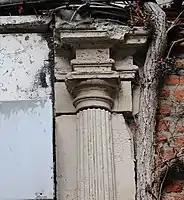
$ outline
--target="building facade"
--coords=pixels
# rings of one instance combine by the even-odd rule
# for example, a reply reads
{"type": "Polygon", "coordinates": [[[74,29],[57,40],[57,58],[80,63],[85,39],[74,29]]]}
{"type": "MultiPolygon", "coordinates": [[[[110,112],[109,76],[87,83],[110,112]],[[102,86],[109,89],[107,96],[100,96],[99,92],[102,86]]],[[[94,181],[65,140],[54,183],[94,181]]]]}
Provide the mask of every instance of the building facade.
{"type": "MultiPolygon", "coordinates": [[[[131,28],[130,26],[96,20],[88,22],[67,22],[58,16],[53,17],[47,16],[25,15],[27,16],[0,16],[0,129],[0,156],[2,163],[0,167],[0,200],[40,199],[77,200],[110,200],[136,200],[136,162],[134,154],[134,125],[132,121],[132,116],[137,114],[139,103],[139,88],[136,83],[140,66],[135,62],[135,55],[145,47],[148,36],[147,32],[142,26],[131,28]]],[[[184,144],[183,135],[183,125],[182,116],[184,95],[183,82],[183,60],[182,45],[176,53],[177,60],[174,71],[163,81],[160,91],[160,100],[158,116],[157,160],[159,164],[174,156],[177,148],[182,148],[184,144]]],[[[183,180],[182,175],[173,170],[174,175],[168,177],[163,188],[163,199],[183,199],[183,180]]]]}

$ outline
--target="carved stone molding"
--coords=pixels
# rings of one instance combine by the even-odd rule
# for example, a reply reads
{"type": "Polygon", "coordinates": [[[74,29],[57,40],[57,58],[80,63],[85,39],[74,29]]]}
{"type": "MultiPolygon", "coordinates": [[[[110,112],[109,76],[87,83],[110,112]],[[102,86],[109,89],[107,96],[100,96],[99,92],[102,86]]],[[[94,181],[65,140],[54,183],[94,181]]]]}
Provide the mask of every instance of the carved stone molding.
{"type": "Polygon", "coordinates": [[[71,66],[72,66],[74,71],[79,72],[98,72],[107,71],[111,71],[113,66],[115,62],[114,59],[110,58],[110,55],[109,48],[94,48],[90,49],[86,48],[84,49],[76,49],[76,58],[71,60],[71,66]]]}
{"type": "Polygon", "coordinates": [[[80,110],[86,108],[104,108],[110,110],[111,110],[114,103],[114,99],[116,94],[119,90],[119,85],[117,80],[116,79],[112,80],[98,79],[87,79],[89,80],[78,81],[74,81],[73,84],[67,85],[68,87],[68,91],[73,95],[74,99],[73,103],[77,110],[80,110]]]}
{"type": "Polygon", "coordinates": [[[59,44],[58,42],[58,47],[65,45],[70,45],[77,48],[86,48],[97,47],[101,48],[117,46],[122,48],[126,46],[126,50],[131,47],[133,47],[135,51],[137,47],[140,46],[146,42],[147,38],[147,31],[145,31],[143,27],[134,27],[133,29],[127,26],[120,25],[112,23],[103,22],[99,22],[98,20],[87,24],[83,23],[74,23],[66,22],[58,18],[56,18],[56,31],[58,38],[59,44]]]}

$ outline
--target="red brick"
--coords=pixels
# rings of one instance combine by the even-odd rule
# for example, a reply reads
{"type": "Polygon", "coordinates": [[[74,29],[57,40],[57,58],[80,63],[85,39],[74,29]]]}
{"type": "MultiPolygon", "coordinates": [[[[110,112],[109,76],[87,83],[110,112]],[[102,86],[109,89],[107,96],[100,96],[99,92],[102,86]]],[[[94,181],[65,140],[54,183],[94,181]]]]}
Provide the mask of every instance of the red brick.
{"type": "Polygon", "coordinates": [[[174,93],[175,98],[177,101],[181,101],[184,100],[184,90],[175,90],[174,93]]]}
{"type": "Polygon", "coordinates": [[[175,140],[177,147],[184,147],[184,137],[179,137],[175,138],[175,140]]]}
{"type": "Polygon", "coordinates": [[[177,126],[175,131],[178,133],[184,133],[184,125],[179,125],[177,126]]]}
{"type": "Polygon", "coordinates": [[[170,90],[168,89],[164,89],[160,90],[160,97],[165,97],[165,98],[170,96],[170,90]]]}
{"type": "Polygon", "coordinates": [[[168,77],[166,84],[169,85],[184,85],[184,76],[171,75],[169,76],[168,77]]]}
{"type": "Polygon", "coordinates": [[[165,160],[171,159],[174,155],[175,154],[172,148],[169,148],[164,150],[164,155],[163,155],[165,160]]]}
{"type": "Polygon", "coordinates": [[[171,110],[171,106],[168,104],[163,104],[159,106],[159,114],[164,115],[169,115],[171,110]]]}
{"type": "Polygon", "coordinates": [[[174,197],[172,195],[168,195],[164,194],[164,196],[163,194],[161,200],[174,200],[174,197]]]}
{"type": "Polygon", "coordinates": [[[167,141],[167,137],[163,135],[159,134],[157,137],[157,142],[160,142],[158,143],[162,142],[166,142],[167,141]]]}
{"type": "Polygon", "coordinates": [[[170,193],[172,192],[177,193],[182,192],[183,188],[183,184],[184,184],[183,180],[177,180],[175,181],[174,181],[169,184],[164,188],[165,192],[170,193]]]}
{"type": "Polygon", "coordinates": [[[170,126],[170,121],[168,120],[159,120],[157,123],[157,131],[168,131],[170,126]]]}
{"type": "Polygon", "coordinates": [[[161,158],[160,159],[158,155],[156,158],[156,162],[155,165],[156,163],[156,168],[159,167],[160,167],[160,164],[161,166],[163,162],[161,158]]]}
{"type": "Polygon", "coordinates": [[[180,76],[180,83],[178,84],[183,85],[184,85],[184,76],[180,76]]]}
{"type": "Polygon", "coordinates": [[[168,78],[166,84],[169,85],[179,85],[180,81],[180,76],[175,75],[172,75],[168,76],[168,78]]]}
{"type": "Polygon", "coordinates": [[[158,143],[157,144],[157,148],[159,152],[163,154],[163,151],[164,143],[162,142],[158,143]]]}
{"type": "Polygon", "coordinates": [[[181,194],[177,195],[173,195],[174,199],[175,200],[184,200],[184,194],[181,194]]]}

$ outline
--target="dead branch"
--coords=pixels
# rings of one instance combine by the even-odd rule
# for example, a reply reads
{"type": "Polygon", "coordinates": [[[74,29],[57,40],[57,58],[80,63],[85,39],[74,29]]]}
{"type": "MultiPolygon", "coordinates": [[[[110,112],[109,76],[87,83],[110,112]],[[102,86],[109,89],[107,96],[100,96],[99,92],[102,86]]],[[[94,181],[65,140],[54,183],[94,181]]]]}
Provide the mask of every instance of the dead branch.
{"type": "Polygon", "coordinates": [[[184,40],[184,38],[177,40],[173,42],[169,50],[166,58],[169,58],[171,52],[174,46],[178,44],[179,43],[183,42],[184,40]]]}
{"type": "Polygon", "coordinates": [[[170,27],[168,28],[167,33],[167,35],[169,31],[173,28],[174,28],[178,21],[180,17],[184,12],[184,11],[183,9],[172,23],[170,27]]]}

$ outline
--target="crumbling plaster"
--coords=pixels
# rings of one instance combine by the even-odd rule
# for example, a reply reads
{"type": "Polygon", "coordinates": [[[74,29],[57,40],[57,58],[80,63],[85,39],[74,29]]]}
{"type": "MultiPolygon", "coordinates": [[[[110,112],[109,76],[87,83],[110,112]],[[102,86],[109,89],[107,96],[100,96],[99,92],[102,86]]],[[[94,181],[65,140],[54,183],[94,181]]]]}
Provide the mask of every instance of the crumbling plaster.
{"type": "Polygon", "coordinates": [[[7,17],[0,17],[0,157],[1,161],[0,172],[1,179],[0,184],[1,189],[0,194],[0,199],[54,199],[54,193],[53,148],[53,106],[51,97],[52,93],[51,80],[51,73],[50,66],[54,64],[51,58],[52,50],[49,45],[49,39],[47,36],[48,25],[50,18],[31,16],[9,16],[7,17]]]}

